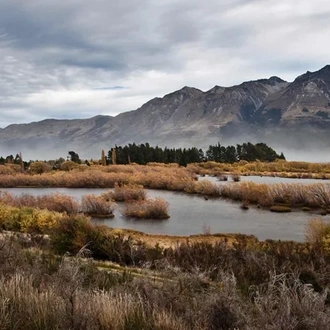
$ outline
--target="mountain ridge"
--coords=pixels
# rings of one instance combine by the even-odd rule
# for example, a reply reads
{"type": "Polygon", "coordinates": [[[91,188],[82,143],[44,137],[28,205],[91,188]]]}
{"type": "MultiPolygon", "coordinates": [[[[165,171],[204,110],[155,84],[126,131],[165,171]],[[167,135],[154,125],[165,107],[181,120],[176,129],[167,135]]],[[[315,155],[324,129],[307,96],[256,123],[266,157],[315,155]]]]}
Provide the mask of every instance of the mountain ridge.
{"type": "Polygon", "coordinates": [[[303,145],[303,137],[307,145],[323,144],[330,135],[330,64],[314,72],[307,71],[290,83],[276,76],[243,82],[239,85],[224,87],[216,85],[205,92],[193,87],[185,86],[178,90],[150,100],[137,109],[111,116],[98,115],[91,118],[81,119],[47,119],[37,122],[21,124],[12,124],[0,129],[0,153],[21,151],[29,153],[32,147],[36,153],[51,149],[54,154],[66,152],[70,149],[87,155],[90,151],[95,157],[95,152],[101,149],[133,142],[140,143],[148,141],[153,144],[179,146],[192,146],[203,147],[219,141],[228,141],[228,143],[239,143],[247,140],[296,146],[303,145]],[[299,133],[312,134],[308,140],[299,133]]]}

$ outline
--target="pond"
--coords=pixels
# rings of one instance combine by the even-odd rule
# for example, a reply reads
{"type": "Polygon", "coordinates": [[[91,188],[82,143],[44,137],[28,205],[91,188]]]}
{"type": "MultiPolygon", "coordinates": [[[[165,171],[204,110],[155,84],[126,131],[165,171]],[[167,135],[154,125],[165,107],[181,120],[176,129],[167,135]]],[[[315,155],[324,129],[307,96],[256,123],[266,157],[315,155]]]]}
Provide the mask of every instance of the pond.
{"type": "MultiPolygon", "coordinates": [[[[308,179],[286,178],[279,177],[259,176],[241,176],[239,181],[249,181],[260,184],[274,184],[278,183],[295,184],[318,184],[316,183],[330,184],[330,180],[316,179],[308,179]]],[[[205,177],[200,176],[198,180],[206,180],[210,181],[214,183],[220,183],[220,184],[233,182],[230,175],[228,175],[228,181],[219,181],[218,177],[210,176],[203,176],[205,177]]]]}
{"type": "MultiPolygon", "coordinates": [[[[168,191],[152,190],[147,190],[148,197],[161,197],[169,203],[169,213],[171,218],[167,220],[143,220],[128,219],[121,215],[120,211],[122,204],[118,203],[114,218],[110,219],[95,220],[96,223],[102,224],[116,228],[126,228],[133,229],[153,234],[180,235],[202,234],[208,227],[211,233],[233,233],[252,234],[261,239],[274,239],[304,241],[305,226],[308,220],[316,216],[315,214],[298,211],[284,214],[275,213],[253,207],[245,211],[240,208],[240,204],[226,200],[216,199],[205,200],[203,197],[168,191]]],[[[84,195],[92,193],[98,195],[107,190],[105,189],[86,189],[50,188],[9,188],[2,190],[17,194],[27,193],[37,195],[48,194],[57,192],[73,196],[79,199],[84,195]]],[[[323,217],[323,219],[329,220],[329,217],[323,217]]]]}

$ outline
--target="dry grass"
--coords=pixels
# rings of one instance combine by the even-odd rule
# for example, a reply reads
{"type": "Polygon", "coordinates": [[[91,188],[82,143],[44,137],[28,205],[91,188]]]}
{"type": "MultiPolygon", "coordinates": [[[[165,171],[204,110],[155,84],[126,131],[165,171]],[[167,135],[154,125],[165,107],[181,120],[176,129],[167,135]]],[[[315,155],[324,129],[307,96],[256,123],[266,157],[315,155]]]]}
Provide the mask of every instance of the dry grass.
{"type": "Polygon", "coordinates": [[[145,201],[136,202],[132,203],[126,203],[123,213],[127,217],[139,218],[154,219],[167,219],[170,217],[168,213],[168,203],[159,197],[154,199],[149,199],[145,201]]]}
{"type": "Polygon", "coordinates": [[[128,184],[121,185],[115,184],[115,186],[114,191],[109,191],[102,194],[102,197],[106,199],[107,200],[113,200],[118,202],[127,201],[125,202],[134,201],[141,201],[146,199],[146,193],[142,186],[140,185],[128,184]]]}
{"type": "Polygon", "coordinates": [[[311,244],[318,246],[322,246],[324,242],[324,238],[325,240],[329,234],[330,236],[330,223],[328,222],[324,222],[324,221],[320,219],[315,218],[310,220],[309,220],[306,226],[306,230],[305,231],[306,233],[305,238],[306,236],[306,241],[310,243],[311,244]]]}
{"type": "Polygon", "coordinates": [[[82,200],[81,205],[82,212],[90,216],[95,217],[114,217],[113,211],[115,205],[111,201],[107,201],[103,198],[101,196],[97,196],[90,194],[83,196],[82,200]]]}
{"type": "Polygon", "coordinates": [[[51,211],[60,212],[64,212],[68,214],[76,214],[79,210],[79,204],[77,200],[73,197],[66,195],[58,193],[37,196],[33,195],[25,194],[17,195],[13,195],[7,192],[0,191],[0,204],[9,205],[15,207],[29,207],[34,208],[47,209],[51,211]]]}
{"type": "MultiPolygon", "coordinates": [[[[240,201],[244,200],[251,204],[257,204],[268,208],[273,205],[282,204],[287,206],[303,208],[304,207],[330,209],[330,188],[321,184],[306,185],[292,184],[258,184],[250,182],[242,182],[235,184],[220,185],[204,180],[196,181],[196,176],[191,172],[196,170],[196,166],[185,169],[177,166],[167,166],[151,164],[147,166],[137,165],[123,165],[79,167],[70,171],[62,171],[33,175],[19,173],[2,175],[0,186],[7,187],[16,187],[20,186],[33,187],[59,187],[86,188],[90,187],[115,188],[113,193],[104,194],[105,199],[109,200],[114,199],[119,201],[144,200],[146,196],[142,188],[159,189],[174,191],[179,191],[207,196],[228,198],[234,200],[240,201]]],[[[252,167],[251,163],[221,164],[209,162],[197,165],[210,171],[216,168],[221,174],[231,166],[252,167]]],[[[284,169],[287,164],[282,162],[275,162],[273,166],[279,166],[284,169]]],[[[256,162],[255,166],[262,169],[265,164],[256,162]]],[[[314,169],[317,167],[311,167],[309,163],[307,168],[314,169]]]]}
{"type": "Polygon", "coordinates": [[[235,182],[239,182],[241,179],[240,175],[237,173],[233,173],[231,176],[232,180],[235,182]]]}
{"type": "Polygon", "coordinates": [[[220,173],[227,172],[233,173],[237,172],[243,175],[254,175],[275,176],[293,178],[298,178],[302,179],[306,178],[323,179],[330,179],[330,163],[314,163],[279,160],[274,162],[263,162],[257,161],[253,162],[241,161],[233,164],[219,163],[210,161],[205,163],[199,163],[189,164],[187,167],[191,172],[203,175],[216,175],[220,173]]]}

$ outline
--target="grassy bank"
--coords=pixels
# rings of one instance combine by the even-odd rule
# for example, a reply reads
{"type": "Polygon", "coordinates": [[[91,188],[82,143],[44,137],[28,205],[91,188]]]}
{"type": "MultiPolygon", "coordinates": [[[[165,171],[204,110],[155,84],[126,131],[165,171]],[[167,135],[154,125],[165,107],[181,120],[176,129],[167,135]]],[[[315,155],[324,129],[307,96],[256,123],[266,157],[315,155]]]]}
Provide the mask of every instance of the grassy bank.
{"type": "Polygon", "coordinates": [[[212,162],[212,161],[201,163],[188,164],[187,169],[194,173],[201,175],[210,175],[221,176],[224,172],[235,173],[239,173],[243,175],[274,176],[287,178],[308,179],[306,178],[321,179],[330,179],[330,163],[315,163],[292,161],[278,160],[273,162],[264,162],[256,161],[252,162],[242,161],[231,164],[212,162]]]}

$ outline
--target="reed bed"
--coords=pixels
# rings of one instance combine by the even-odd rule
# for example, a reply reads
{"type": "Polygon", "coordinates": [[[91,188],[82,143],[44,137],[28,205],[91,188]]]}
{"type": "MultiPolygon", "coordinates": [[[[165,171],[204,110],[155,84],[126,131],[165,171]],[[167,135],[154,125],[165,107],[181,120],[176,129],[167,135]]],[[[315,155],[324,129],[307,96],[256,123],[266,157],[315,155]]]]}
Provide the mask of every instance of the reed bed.
{"type": "Polygon", "coordinates": [[[81,204],[81,208],[83,213],[92,217],[100,217],[98,218],[106,217],[104,218],[114,217],[113,213],[115,204],[114,203],[110,201],[106,201],[105,199],[100,196],[97,196],[90,194],[83,196],[81,204]]]}
{"type": "Polygon", "coordinates": [[[188,164],[187,169],[193,173],[208,175],[217,175],[218,173],[229,172],[238,172],[242,174],[259,175],[262,173],[265,175],[272,175],[296,178],[309,178],[330,179],[330,163],[315,163],[292,161],[278,160],[273,162],[263,162],[257,161],[253,162],[241,161],[232,164],[222,163],[218,163],[213,161],[209,161],[204,163],[198,163],[188,164]]]}
{"type": "Polygon", "coordinates": [[[170,218],[168,211],[168,206],[169,206],[167,202],[160,198],[156,198],[154,199],[147,199],[146,201],[142,201],[130,203],[126,203],[123,213],[126,217],[140,218],[151,219],[166,219],[170,218]]]}
{"type": "Polygon", "coordinates": [[[25,173],[7,174],[1,175],[0,186],[4,188],[11,187],[55,187],[78,188],[114,188],[116,183],[121,185],[128,184],[132,184],[141,185],[146,188],[156,189],[177,190],[183,190],[185,183],[195,180],[195,176],[190,173],[183,168],[155,166],[129,165],[115,165],[102,168],[95,166],[91,168],[87,167],[83,170],[61,171],[56,171],[49,173],[45,173],[38,175],[30,175],[25,173]]]}
{"type": "Polygon", "coordinates": [[[68,214],[74,214],[78,213],[80,207],[79,203],[75,198],[68,195],[57,193],[42,195],[32,195],[28,194],[14,195],[8,192],[0,191],[0,204],[9,205],[15,207],[27,207],[34,208],[47,209],[51,211],[60,212],[64,212],[68,214]]]}
{"type": "Polygon", "coordinates": [[[147,195],[145,191],[141,185],[127,184],[122,185],[116,184],[115,185],[114,191],[108,191],[104,193],[102,193],[102,197],[107,200],[113,200],[119,202],[120,202],[127,201],[125,202],[134,201],[142,201],[146,199],[146,195],[147,195]]]}
{"type": "MultiPolygon", "coordinates": [[[[240,201],[245,201],[251,204],[258,204],[263,207],[269,207],[283,204],[290,207],[321,208],[327,212],[330,208],[330,191],[328,185],[316,184],[309,185],[291,184],[258,184],[250,182],[238,182],[234,184],[220,185],[203,180],[197,181],[195,176],[191,171],[192,167],[187,169],[176,166],[156,166],[152,164],[147,166],[133,165],[93,166],[92,169],[86,166],[83,170],[59,171],[37,175],[30,175],[21,173],[1,175],[0,186],[5,187],[16,187],[20,186],[33,187],[47,187],[94,188],[98,187],[105,188],[114,188],[114,192],[108,192],[102,196],[107,200],[127,201],[132,200],[145,200],[146,196],[142,188],[170,190],[215,197],[220,197],[240,201]]],[[[230,166],[230,164],[212,164],[204,163],[199,165],[207,169],[217,166],[230,166]]],[[[63,209],[67,208],[69,213],[75,210],[74,202],[68,201],[67,206],[61,205],[63,209]]],[[[61,211],[53,206],[52,210],[61,211]]]]}

